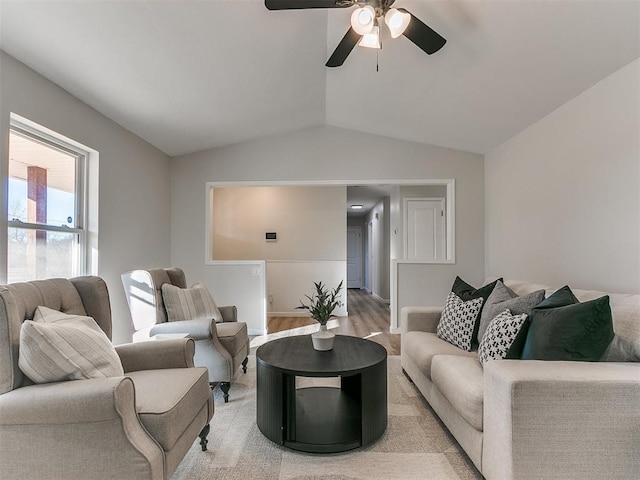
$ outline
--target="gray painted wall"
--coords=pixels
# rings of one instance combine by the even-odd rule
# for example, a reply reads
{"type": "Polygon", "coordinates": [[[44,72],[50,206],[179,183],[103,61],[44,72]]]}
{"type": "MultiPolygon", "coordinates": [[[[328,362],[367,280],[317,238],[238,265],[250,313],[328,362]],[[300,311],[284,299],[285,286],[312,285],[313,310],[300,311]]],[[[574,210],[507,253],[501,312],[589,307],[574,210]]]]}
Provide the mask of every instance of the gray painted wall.
{"type": "MultiPolygon", "coordinates": [[[[640,292],[640,92],[640,59],[631,63],[487,154],[480,155],[331,127],[318,127],[223,147],[172,159],[102,115],[5,53],[0,52],[0,151],[6,152],[10,112],[16,113],[99,151],[99,229],[98,274],[106,279],[112,298],[115,343],[123,343],[131,338],[130,322],[120,282],[120,273],[133,268],[173,264],[185,267],[190,281],[205,278],[205,182],[349,181],[431,179],[456,179],[456,265],[406,265],[399,269],[399,306],[440,303],[456,274],[477,285],[489,274],[559,285],[568,283],[577,288],[596,288],[609,291],[640,292]]],[[[0,236],[0,264],[6,261],[6,239],[0,236]]],[[[6,202],[6,180],[0,184],[0,202],[6,202]]],[[[0,168],[6,173],[5,153],[0,158],[0,168]]]]}
{"type": "Polygon", "coordinates": [[[517,135],[487,155],[485,160],[486,262],[487,275],[502,275],[506,278],[528,280],[556,287],[566,284],[580,288],[629,293],[640,293],[640,60],[636,60],[597,84],[517,135]]]}
{"type": "Polygon", "coordinates": [[[470,282],[480,284],[484,278],[484,175],[483,156],[475,154],[331,127],[317,127],[173,158],[171,162],[171,211],[171,264],[183,266],[192,281],[206,277],[205,254],[205,226],[206,182],[278,182],[287,181],[350,182],[423,179],[456,179],[456,264],[442,266],[437,270],[422,264],[406,288],[414,294],[409,297],[420,304],[425,284],[440,284],[444,292],[458,273],[470,282]],[[441,275],[442,267],[449,273],[446,277],[441,275]]]}
{"type": "MultiPolygon", "coordinates": [[[[120,278],[121,273],[134,268],[168,265],[170,256],[170,204],[169,157],[69,94],[51,82],[0,50],[0,153],[0,170],[4,179],[0,184],[0,198],[6,203],[7,140],[11,111],[85,145],[99,152],[99,236],[98,251],[91,254],[98,257],[98,274],[107,281],[112,303],[114,343],[131,342],[131,323],[120,278]]],[[[0,261],[6,262],[6,236],[0,235],[0,261]]],[[[1,220],[6,228],[6,218],[0,216],[1,220]]]]}

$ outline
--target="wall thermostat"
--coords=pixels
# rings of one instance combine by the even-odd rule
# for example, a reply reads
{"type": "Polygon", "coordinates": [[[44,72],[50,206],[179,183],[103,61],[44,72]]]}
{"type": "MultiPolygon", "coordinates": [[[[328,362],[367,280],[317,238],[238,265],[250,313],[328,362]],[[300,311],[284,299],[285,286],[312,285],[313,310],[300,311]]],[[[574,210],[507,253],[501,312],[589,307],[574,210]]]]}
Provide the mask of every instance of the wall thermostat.
{"type": "Polygon", "coordinates": [[[274,242],[277,241],[277,233],[275,232],[267,232],[266,231],[265,236],[266,241],[270,241],[274,242]]]}

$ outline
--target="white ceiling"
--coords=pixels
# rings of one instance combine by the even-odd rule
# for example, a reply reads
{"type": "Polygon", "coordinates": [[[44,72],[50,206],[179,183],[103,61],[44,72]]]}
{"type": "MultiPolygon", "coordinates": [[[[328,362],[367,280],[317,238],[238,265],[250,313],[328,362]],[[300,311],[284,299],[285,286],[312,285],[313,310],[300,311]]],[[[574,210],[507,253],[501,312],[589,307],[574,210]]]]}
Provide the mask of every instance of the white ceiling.
{"type": "Polygon", "coordinates": [[[89,0],[27,1],[0,0],[0,48],[169,155],[178,155],[274,134],[325,124],[480,153],[487,152],[640,55],[640,0],[499,0],[397,0],[396,5],[406,8],[449,40],[442,50],[428,57],[406,38],[385,39],[376,73],[376,51],[356,47],[342,67],[330,70],[323,65],[348,28],[351,9],[267,11],[262,0],[104,1],[89,0]]]}

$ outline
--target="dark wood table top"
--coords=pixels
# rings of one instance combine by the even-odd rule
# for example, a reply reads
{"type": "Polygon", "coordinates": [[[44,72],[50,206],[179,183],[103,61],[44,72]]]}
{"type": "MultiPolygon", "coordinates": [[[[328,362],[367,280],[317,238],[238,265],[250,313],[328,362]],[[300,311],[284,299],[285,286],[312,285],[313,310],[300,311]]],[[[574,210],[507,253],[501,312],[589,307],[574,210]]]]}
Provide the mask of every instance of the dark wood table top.
{"type": "Polygon", "coordinates": [[[345,375],[354,375],[385,360],[387,356],[386,348],[372,341],[352,336],[336,335],[334,347],[331,351],[316,351],[313,347],[310,335],[287,337],[271,341],[259,347],[256,352],[257,361],[290,374],[302,376],[317,377],[345,375]]]}

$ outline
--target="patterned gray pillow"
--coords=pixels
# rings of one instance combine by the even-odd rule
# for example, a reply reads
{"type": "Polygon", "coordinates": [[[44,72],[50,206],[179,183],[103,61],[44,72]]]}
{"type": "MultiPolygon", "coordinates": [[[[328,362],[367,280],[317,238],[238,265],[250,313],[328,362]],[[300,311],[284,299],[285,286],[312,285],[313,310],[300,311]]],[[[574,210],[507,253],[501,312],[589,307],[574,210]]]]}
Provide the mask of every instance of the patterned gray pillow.
{"type": "Polygon", "coordinates": [[[508,351],[521,329],[527,317],[527,314],[514,315],[507,309],[495,317],[489,324],[484,335],[481,340],[478,350],[478,359],[482,363],[492,360],[504,359],[508,351]]]}
{"type": "Polygon", "coordinates": [[[520,297],[500,281],[498,281],[494,289],[488,298],[482,311],[478,333],[478,342],[482,339],[490,322],[498,315],[508,309],[514,315],[527,314],[539,303],[544,300],[545,294],[545,290],[539,290],[520,297]]]}
{"type": "Polygon", "coordinates": [[[483,298],[479,297],[465,302],[454,293],[450,292],[448,296],[439,322],[437,328],[437,336],[446,341],[466,351],[471,351],[473,333],[476,319],[483,303],[483,298]]]}

